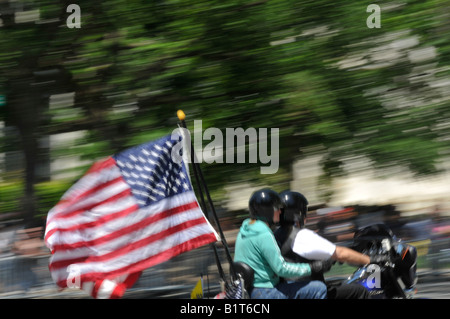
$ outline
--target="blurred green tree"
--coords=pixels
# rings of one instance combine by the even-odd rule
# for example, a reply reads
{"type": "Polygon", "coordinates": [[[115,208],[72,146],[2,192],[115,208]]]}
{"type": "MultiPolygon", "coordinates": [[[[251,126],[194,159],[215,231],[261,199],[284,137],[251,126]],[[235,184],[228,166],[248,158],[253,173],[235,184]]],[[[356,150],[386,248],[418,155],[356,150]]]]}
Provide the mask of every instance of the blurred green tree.
{"type": "Polygon", "coordinates": [[[448,132],[444,119],[449,117],[448,93],[441,88],[448,73],[449,44],[448,14],[440,10],[446,1],[410,1],[381,5],[381,29],[371,29],[366,26],[368,1],[252,1],[234,0],[222,1],[106,0],[101,2],[77,1],[81,9],[81,29],[66,27],[68,1],[1,2],[2,23],[0,30],[0,93],[5,95],[7,103],[0,110],[0,117],[9,125],[18,127],[21,144],[4,143],[9,148],[21,149],[25,155],[25,214],[29,220],[35,212],[34,191],[37,159],[51,160],[37,145],[41,136],[87,129],[87,136],[65,152],[81,154],[83,159],[93,160],[171,132],[176,126],[176,110],[182,108],[186,112],[188,125],[192,130],[194,118],[203,120],[203,128],[216,127],[224,131],[228,127],[280,128],[280,170],[275,175],[260,175],[258,164],[210,164],[202,166],[209,186],[220,197],[226,183],[244,181],[272,185],[280,190],[289,186],[292,162],[318,146],[325,155],[322,164],[326,178],[345,173],[343,163],[353,156],[366,156],[378,167],[402,165],[419,174],[436,173],[436,163],[448,148],[448,132]],[[48,107],[50,95],[74,91],[74,105],[63,106],[71,116],[59,117],[48,107]],[[37,19],[24,22],[17,20],[16,12],[39,11],[37,19]]]}

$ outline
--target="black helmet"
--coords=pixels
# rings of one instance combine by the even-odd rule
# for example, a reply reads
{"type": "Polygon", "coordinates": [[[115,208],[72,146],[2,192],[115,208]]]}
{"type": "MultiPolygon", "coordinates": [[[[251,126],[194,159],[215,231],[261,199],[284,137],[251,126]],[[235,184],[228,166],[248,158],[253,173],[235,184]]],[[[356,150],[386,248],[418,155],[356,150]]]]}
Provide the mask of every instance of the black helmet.
{"type": "Polygon", "coordinates": [[[295,192],[287,190],[281,193],[280,196],[282,203],[284,207],[283,210],[282,215],[280,219],[282,223],[287,223],[292,224],[299,220],[301,226],[304,226],[304,219],[306,218],[307,212],[308,201],[304,195],[298,192],[295,192]]]}
{"type": "Polygon", "coordinates": [[[251,218],[260,220],[269,223],[269,226],[273,224],[274,211],[281,208],[282,204],[278,193],[271,189],[267,188],[256,191],[253,193],[249,201],[249,209],[251,218]]]}

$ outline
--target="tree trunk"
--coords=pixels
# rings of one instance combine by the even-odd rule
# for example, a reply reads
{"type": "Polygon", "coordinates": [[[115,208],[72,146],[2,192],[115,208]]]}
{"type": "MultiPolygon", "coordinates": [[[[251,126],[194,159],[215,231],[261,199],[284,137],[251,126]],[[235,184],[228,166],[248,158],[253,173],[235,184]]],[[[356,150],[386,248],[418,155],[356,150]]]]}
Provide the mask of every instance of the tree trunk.
{"type": "Polygon", "coordinates": [[[12,124],[16,126],[20,135],[20,139],[24,157],[25,181],[23,198],[21,200],[22,215],[26,224],[32,223],[36,208],[34,187],[35,181],[35,172],[37,160],[37,154],[38,144],[36,132],[39,119],[39,106],[37,102],[36,95],[33,89],[33,77],[30,73],[29,75],[23,75],[11,81],[8,99],[9,103],[8,107],[11,113],[13,119],[12,124]]]}

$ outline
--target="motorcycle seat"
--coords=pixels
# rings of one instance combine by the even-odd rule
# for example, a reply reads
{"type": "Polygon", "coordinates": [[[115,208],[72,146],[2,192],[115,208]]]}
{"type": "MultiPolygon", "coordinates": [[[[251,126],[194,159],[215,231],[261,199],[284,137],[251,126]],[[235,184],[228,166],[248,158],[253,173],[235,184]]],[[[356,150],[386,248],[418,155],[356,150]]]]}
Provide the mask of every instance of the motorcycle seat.
{"type": "Polygon", "coordinates": [[[247,264],[243,262],[233,262],[233,267],[237,275],[240,275],[244,281],[244,288],[247,292],[251,293],[250,292],[253,287],[254,279],[254,270],[247,264]]]}

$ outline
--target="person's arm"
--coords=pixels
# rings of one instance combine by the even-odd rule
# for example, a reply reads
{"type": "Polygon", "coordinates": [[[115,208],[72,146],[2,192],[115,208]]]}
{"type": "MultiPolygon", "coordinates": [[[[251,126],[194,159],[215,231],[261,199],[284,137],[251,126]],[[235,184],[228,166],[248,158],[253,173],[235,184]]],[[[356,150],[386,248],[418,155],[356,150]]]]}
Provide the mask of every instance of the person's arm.
{"type": "Polygon", "coordinates": [[[311,273],[311,266],[307,263],[292,263],[286,262],[282,255],[273,235],[268,234],[264,237],[264,241],[261,246],[261,250],[265,259],[266,259],[273,271],[280,277],[290,278],[297,277],[309,276],[311,273]]]}
{"type": "Polygon", "coordinates": [[[360,253],[352,249],[346,247],[340,246],[336,246],[336,249],[334,253],[331,258],[339,262],[346,263],[353,265],[365,265],[370,263],[371,261],[369,256],[360,253]]]}

